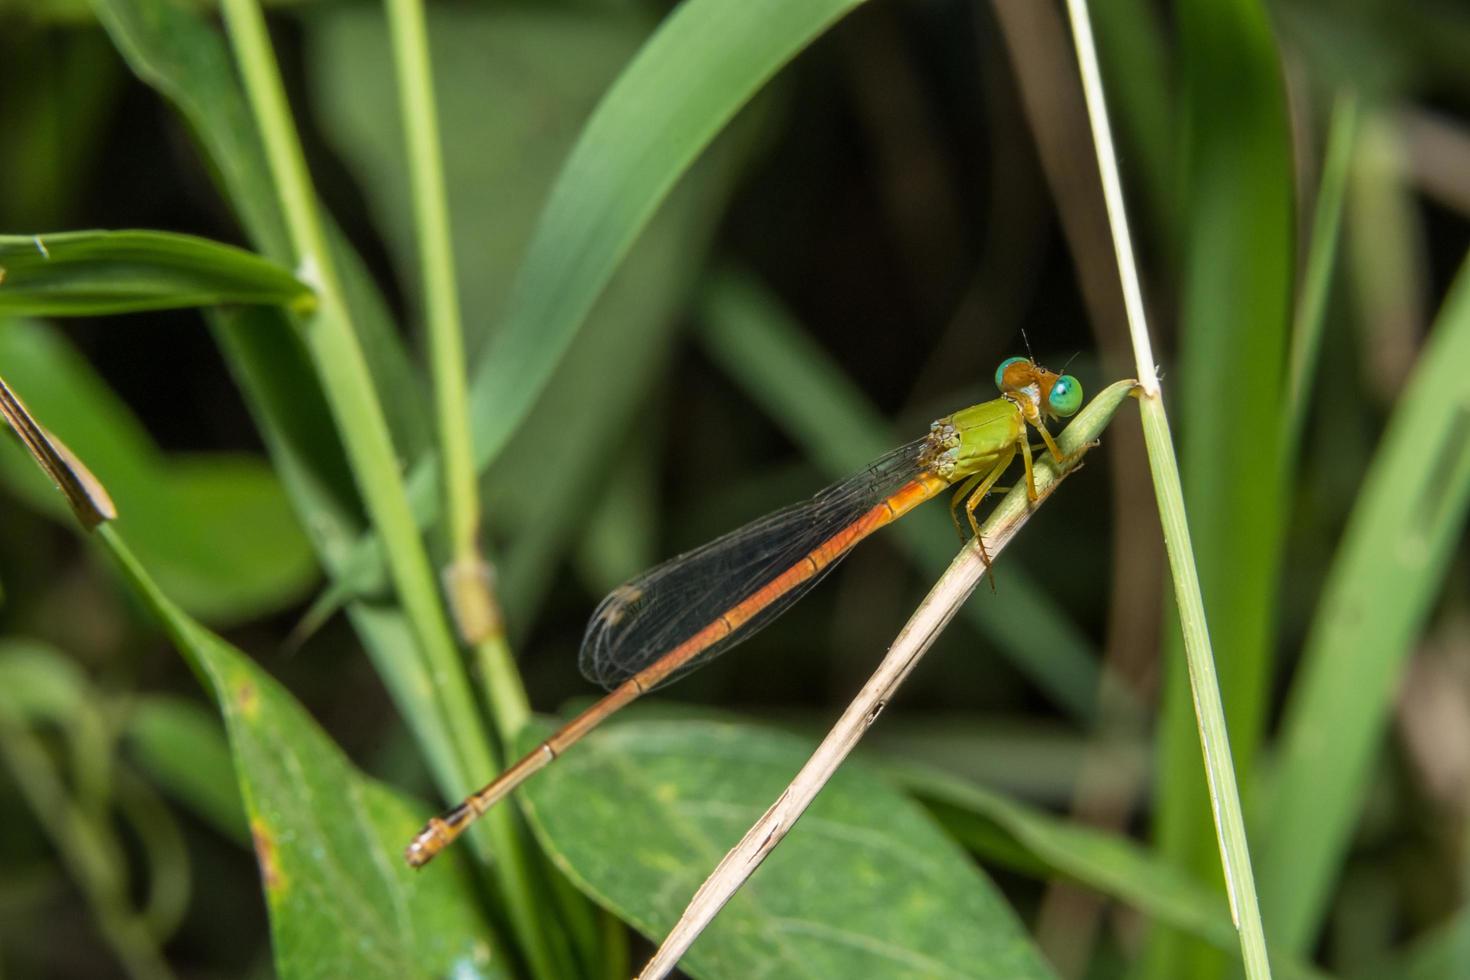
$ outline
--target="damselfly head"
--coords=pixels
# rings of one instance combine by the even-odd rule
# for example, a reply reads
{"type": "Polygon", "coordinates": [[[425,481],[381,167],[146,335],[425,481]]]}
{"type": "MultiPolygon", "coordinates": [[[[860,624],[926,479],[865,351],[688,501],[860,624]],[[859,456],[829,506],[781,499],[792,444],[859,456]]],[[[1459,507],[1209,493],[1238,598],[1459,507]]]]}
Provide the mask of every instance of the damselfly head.
{"type": "Polygon", "coordinates": [[[996,385],[1002,393],[1024,395],[1039,403],[1037,407],[1052,418],[1069,417],[1080,408],[1083,396],[1082,387],[1075,377],[1050,371],[1028,357],[1011,357],[1002,362],[996,371],[996,385]]]}

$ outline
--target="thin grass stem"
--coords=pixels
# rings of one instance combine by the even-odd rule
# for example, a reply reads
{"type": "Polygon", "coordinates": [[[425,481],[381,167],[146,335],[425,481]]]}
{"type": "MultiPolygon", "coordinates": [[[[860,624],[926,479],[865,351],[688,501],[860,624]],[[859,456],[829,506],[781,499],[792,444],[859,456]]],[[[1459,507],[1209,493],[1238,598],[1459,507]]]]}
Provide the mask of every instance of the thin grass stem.
{"type": "Polygon", "coordinates": [[[1141,284],[1133,251],[1117,161],[1086,0],[1066,0],[1095,145],[1141,387],[1141,410],[1143,427],[1182,629],[1190,682],[1232,918],[1238,933],[1247,977],[1256,980],[1270,977],[1270,968],[1221,698],[1200,586],[1190,540],[1178,467],[1152,354],[1141,284]]]}
{"type": "MultiPolygon", "coordinates": [[[[301,319],[301,330],[344,442],[357,486],[383,545],[398,597],[414,630],[418,649],[455,746],[452,771],[436,773],[447,797],[455,798],[470,790],[482,774],[500,769],[499,754],[488,740],[412,514],[389,431],[329,253],[315,197],[261,10],[256,0],[225,0],[222,9],[250,104],[260,131],[299,265],[299,276],[318,290],[317,311],[301,319]]],[[[537,977],[565,976],[543,923],[534,916],[538,904],[531,865],[514,813],[504,808],[485,822],[488,829],[471,837],[501,887],[515,931],[537,977]]]]}

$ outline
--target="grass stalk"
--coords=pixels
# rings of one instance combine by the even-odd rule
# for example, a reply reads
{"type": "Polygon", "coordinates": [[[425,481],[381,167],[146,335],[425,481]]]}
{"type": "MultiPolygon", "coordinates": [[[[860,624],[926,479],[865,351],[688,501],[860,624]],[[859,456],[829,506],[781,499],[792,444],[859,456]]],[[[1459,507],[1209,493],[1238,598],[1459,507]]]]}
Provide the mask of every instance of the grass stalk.
{"type": "Polygon", "coordinates": [[[440,486],[450,561],[441,574],[447,601],[462,641],[474,646],[494,724],[503,744],[508,744],[529,716],[529,704],[505,640],[491,574],[479,548],[481,514],[469,414],[464,346],[437,111],[434,95],[424,8],[421,0],[386,0],[388,23],[398,75],[398,86],[419,252],[441,474],[440,486]]]}
{"type": "Polygon", "coordinates": [[[1176,457],[1149,339],[1142,289],[1137,268],[1086,0],[1067,0],[1068,8],[1099,166],[1139,379],[1142,422],[1180,618],[1191,687],[1211,803],[1233,921],[1239,935],[1246,977],[1259,980],[1271,974],[1224,714],[1200,586],[1191,545],[1176,457]]]}
{"type": "MultiPolygon", "coordinates": [[[[318,289],[318,310],[298,322],[345,445],[358,489],[383,545],[392,580],[415,635],[455,747],[453,771],[436,773],[447,798],[457,798],[470,790],[485,773],[499,770],[498,754],[488,741],[409,505],[383,410],[376,396],[363,352],[356,338],[327,245],[312,186],[260,7],[255,0],[225,0],[222,8],[245,88],[261,135],[296,255],[300,277],[318,289]]],[[[535,920],[537,902],[528,857],[512,812],[504,808],[485,822],[488,829],[471,837],[482,857],[489,860],[520,942],[537,976],[562,976],[545,924],[535,920]]]]}
{"type": "Polygon", "coordinates": [[[1281,446],[1287,460],[1293,457],[1299,444],[1325,323],[1325,315],[1340,242],[1340,230],[1349,172],[1358,129],[1359,99],[1354,93],[1339,95],[1333,109],[1326,151],[1315,204],[1310,244],[1294,319],[1288,374],[1287,430],[1281,446]]]}

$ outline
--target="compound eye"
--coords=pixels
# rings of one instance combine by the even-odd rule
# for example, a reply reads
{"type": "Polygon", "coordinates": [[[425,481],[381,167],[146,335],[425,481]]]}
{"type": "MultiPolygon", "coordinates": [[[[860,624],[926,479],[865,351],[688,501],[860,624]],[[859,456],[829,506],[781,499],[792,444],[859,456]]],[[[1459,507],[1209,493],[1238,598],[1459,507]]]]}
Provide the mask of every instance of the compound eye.
{"type": "Polygon", "coordinates": [[[995,377],[995,382],[998,389],[1002,391],[1006,390],[1004,379],[1007,370],[1013,365],[1028,362],[1028,358],[1016,356],[1008,358],[1001,363],[997,369],[995,377]]]}
{"type": "Polygon", "coordinates": [[[1083,399],[1083,392],[1079,381],[1071,375],[1063,375],[1054,383],[1048,396],[1048,402],[1051,412],[1060,417],[1072,416],[1080,407],[1083,399]]]}

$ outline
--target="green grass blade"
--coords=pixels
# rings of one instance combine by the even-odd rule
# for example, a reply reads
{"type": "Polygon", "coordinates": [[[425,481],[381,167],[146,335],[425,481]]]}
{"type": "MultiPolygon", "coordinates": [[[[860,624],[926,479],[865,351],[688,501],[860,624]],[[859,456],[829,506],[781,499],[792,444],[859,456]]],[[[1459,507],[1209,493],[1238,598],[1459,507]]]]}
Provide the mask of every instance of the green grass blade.
{"type": "Polygon", "coordinates": [[[861,0],[686,0],[669,16],[611,88],[582,133],[553,188],[508,301],[507,312],[476,367],[471,395],[480,465],[494,458],[523,420],[611,276],[661,202],[701,152],[772,75],[861,0]]]}
{"type": "Polygon", "coordinates": [[[28,236],[0,235],[0,315],[59,316],[86,316],[228,304],[281,305],[305,310],[314,302],[311,290],[284,267],[244,250],[188,235],[129,230],[125,231],[87,231],[28,236]]]}
{"type": "MultiPolygon", "coordinates": [[[[761,0],[733,5],[725,0],[686,0],[661,26],[611,88],[590,119],[552,189],[507,302],[506,312],[473,370],[470,395],[477,464],[482,470],[493,462],[523,422],[614,272],[664,199],[702,151],[776,71],[862,0],[761,0]]],[[[409,487],[415,515],[423,526],[435,518],[438,491],[432,470],[421,462],[411,473],[409,487]]],[[[354,550],[347,573],[353,582],[377,582],[382,556],[377,543],[364,539],[354,550]]]]}
{"type": "MultiPolygon", "coordinates": [[[[390,0],[386,3],[397,76],[425,301],[424,313],[433,388],[444,527],[449,549],[449,564],[442,570],[446,596],[461,639],[473,645],[503,631],[479,545],[480,511],[468,415],[467,384],[458,293],[452,247],[438,117],[431,74],[426,19],[422,0],[390,0]]],[[[506,712],[515,716],[517,728],[527,709],[513,670],[500,670],[506,681],[490,691],[492,697],[507,699],[506,712]]],[[[490,645],[502,660],[507,653],[502,642],[490,645]]],[[[515,728],[502,727],[502,737],[508,737],[515,728]]]]}
{"type": "MultiPolygon", "coordinates": [[[[302,332],[347,451],[359,492],[383,545],[394,587],[415,636],[417,651],[432,677],[434,697],[452,738],[455,768],[437,774],[450,799],[463,797],[478,786],[484,775],[499,769],[497,752],[488,739],[439,595],[438,587],[410,508],[389,428],[345,299],[270,39],[262,10],[254,0],[226,0],[221,7],[289,229],[292,249],[316,286],[319,300],[315,313],[303,319],[302,332]]],[[[485,830],[471,833],[490,869],[505,893],[506,911],[537,976],[565,976],[570,955],[562,933],[537,917],[538,872],[513,812],[501,807],[485,821],[485,830]]]]}
{"type": "Polygon", "coordinates": [[[1470,500],[1470,289],[1469,260],[1462,267],[1386,429],[1355,505],[1315,615],[1284,720],[1271,804],[1263,824],[1262,896],[1276,940],[1287,950],[1310,950],[1363,805],[1370,771],[1384,737],[1401,670],[1442,587],[1446,568],[1461,537],[1470,500]]]}
{"type": "MultiPolygon", "coordinates": [[[[1201,586],[1184,505],[1184,496],[1155,362],[1109,116],[1086,0],[1068,0],[1068,8],[1124,299],[1132,345],[1139,374],[1138,390],[1143,430],[1178,611],[1192,712],[1204,761],[1203,771],[1221,866],[1246,976],[1252,980],[1267,980],[1271,972],[1247,842],[1241,801],[1201,586]]],[[[1178,961],[1189,961],[1188,976],[1207,975],[1225,966],[1218,954],[1177,933],[1158,932],[1143,969],[1164,975],[1178,961]]],[[[1181,735],[1166,743],[1182,759],[1181,735]]]]}
{"type": "MultiPolygon", "coordinates": [[[[1181,365],[1178,380],[1183,472],[1195,562],[1218,656],[1219,690],[1230,738],[1231,780],[1249,789],[1265,720],[1285,502],[1280,407],[1287,391],[1285,368],[1294,254],[1291,150],[1280,58],[1263,4],[1252,2],[1223,5],[1204,0],[1179,4],[1184,130],[1188,135],[1184,204],[1181,365]]],[[[1166,854],[1203,878],[1214,875],[1221,859],[1210,817],[1211,796],[1201,775],[1195,698],[1202,692],[1185,677],[1198,677],[1202,665],[1175,641],[1167,647],[1156,835],[1166,854]]],[[[1155,977],[1209,977],[1225,968],[1217,953],[1161,936],[1150,960],[1155,977]]],[[[1151,457],[1164,448],[1163,424],[1155,427],[1151,457]]]]}
{"type": "Polygon", "coordinates": [[[1340,242],[1340,231],[1359,114],[1359,103],[1355,94],[1340,95],[1333,110],[1314,212],[1310,243],[1294,317],[1288,377],[1289,393],[1282,449],[1289,463],[1295,458],[1306,416],[1326,318],[1326,313],[1340,242]]]}
{"type": "MultiPolygon", "coordinates": [[[[714,358],[834,478],[853,473],[906,437],[888,436],[893,428],[806,338],[789,314],[750,276],[726,270],[713,277],[701,299],[701,338],[714,358]]],[[[1096,654],[1066,615],[1016,567],[1009,566],[1003,576],[1004,604],[974,601],[965,605],[965,616],[1045,692],[1078,719],[1089,719],[1094,711],[1098,679],[1096,654]]],[[[895,531],[923,568],[936,575],[953,558],[953,528],[939,520],[924,522],[918,515],[901,523],[895,531]]]]}

